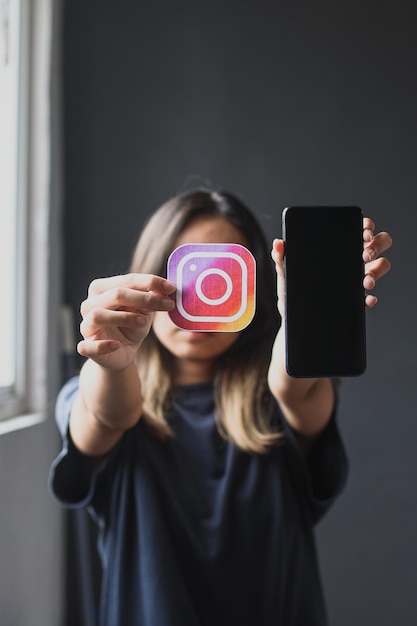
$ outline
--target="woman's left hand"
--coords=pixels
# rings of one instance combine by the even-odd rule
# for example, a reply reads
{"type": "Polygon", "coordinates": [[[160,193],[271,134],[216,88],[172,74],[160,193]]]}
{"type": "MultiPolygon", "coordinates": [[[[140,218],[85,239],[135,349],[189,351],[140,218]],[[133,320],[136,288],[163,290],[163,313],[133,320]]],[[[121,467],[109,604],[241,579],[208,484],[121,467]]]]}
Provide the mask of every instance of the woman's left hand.
{"type": "MultiPolygon", "coordinates": [[[[392,244],[392,239],[388,232],[381,232],[375,235],[375,224],[370,218],[366,217],[363,221],[363,240],[364,244],[363,257],[365,264],[365,274],[363,283],[364,287],[367,291],[371,291],[379,279],[390,271],[391,265],[389,261],[386,257],[380,255],[390,248],[392,244]]],[[[276,265],[278,289],[278,310],[283,318],[284,312],[284,261],[285,245],[283,240],[279,239],[275,239],[273,243],[272,253],[272,257],[276,265]]],[[[365,303],[367,308],[373,307],[377,301],[377,297],[372,294],[367,293],[365,297],[365,303]]]]}
{"type": "MultiPolygon", "coordinates": [[[[388,232],[381,232],[374,236],[375,224],[371,219],[366,217],[363,221],[363,236],[364,244],[363,259],[365,262],[365,267],[364,288],[368,291],[373,289],[378,279],[379,279],[390,271],[391,265],[388,259],[380,255],[391,247],[392,243],[392,239],[388,232]]],[[[368,308],[372,307],[377,303],[377,297],[368,293],[365,298],[365,303],[368,308]]]]}

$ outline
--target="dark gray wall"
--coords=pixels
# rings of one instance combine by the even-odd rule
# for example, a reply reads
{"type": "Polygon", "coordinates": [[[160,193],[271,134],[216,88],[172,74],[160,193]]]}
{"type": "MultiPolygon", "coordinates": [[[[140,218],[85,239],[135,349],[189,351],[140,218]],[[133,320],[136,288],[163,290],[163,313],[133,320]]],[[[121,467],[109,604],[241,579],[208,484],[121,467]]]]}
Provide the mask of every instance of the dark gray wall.
{"type": "Polygon", "coordinates": [[[416,415],[415,284],[417,215],[414,209],[417,132],[416,117],[417,97],[415,71],[417,56],[413,2],[364,1],[226,2],[195,3],[190,0],[158,0],[148,4],[126,0],[93,2],[70,0],[65,7],[64,78],[66,203],[65,225],[66,245],[65,287],[67,301],[77,309],[92,278],[125,270],[143,218],[170,196],[187,187],[206,182],[238,193],[257,213],[271,237],[280,234],[281,208],[292,203],[358,203],[381,229],[388,229],[394,237],[391,275],[378,285],[379,306],[367,314],[369,362],[367,375],[343,384],[340,420],[352,464],[348,490],[317,531],[332,626],[413,625],[417,619],[417,506],[416,415]]]}

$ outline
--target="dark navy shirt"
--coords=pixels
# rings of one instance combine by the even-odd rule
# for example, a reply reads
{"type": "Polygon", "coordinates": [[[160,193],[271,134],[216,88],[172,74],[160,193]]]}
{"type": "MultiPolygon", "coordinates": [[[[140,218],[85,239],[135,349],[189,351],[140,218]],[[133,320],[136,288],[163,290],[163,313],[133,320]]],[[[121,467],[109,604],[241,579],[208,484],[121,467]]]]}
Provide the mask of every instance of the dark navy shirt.
{"type": "Polygon", "coordinates": [[[168,416],[176,436],[163,441],[155,437],[143,419],[125,434],[94,474],[88,471],[89,458],[79,453],[68,437],[68,416],[79,383],[76,377],[65,385],[58,398],[56,416],[63,439],[63,449],[52,465],[50,483],[53,494],[64,505],[70,507],[88,506],[99,525],[99,548],[103,565],[100,626],[322,626],[327,625],[314,538],[314,526],[343,488],[347,474],[347,461],[334,416],[316,442],[307,462],[294,434],[276,408],[276,418],[285,430],[285,440],[270,452],[262,455],[245,453],[221,438],[216,427],[212,383],[182,387],[168,416]]]}

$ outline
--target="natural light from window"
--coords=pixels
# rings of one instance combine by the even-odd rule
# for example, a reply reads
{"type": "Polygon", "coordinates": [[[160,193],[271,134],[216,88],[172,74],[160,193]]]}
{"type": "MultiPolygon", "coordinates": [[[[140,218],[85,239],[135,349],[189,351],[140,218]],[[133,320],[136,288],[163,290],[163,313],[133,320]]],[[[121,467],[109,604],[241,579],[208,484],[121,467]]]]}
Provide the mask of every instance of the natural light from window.
{"type": "MultiPolygon", "coordinates": [[[[58,156],[53,177],[51,173],[52,118],[52,98],[58,98],[57,83],[51,81],[52,71],[52,26],[52,0],[37,2],[30,0],[0,0],[0,326],[2,333],[0,353],[0,435],[23,429],[41,422],[49,415],[59,378],[58,335],[50,328],[57,328],[57,312],[60,306],[60,294],[57,284],[59,273],[59,230],[58,183],[59,175],[58,156]],[[52,198],[55,203],[52,211],[52,198]]],[[[58,130],[54,147],[58,153],[58,130]]]]}
{"type": "Polygon", "coordinates": [[[17,283],[17,231],[17,158],[18,134],[19,44],[19,30],[12,25],[18,24],[18,2],[7,2],[3,0],[0,4],[1,16],[0,55],[0,197],[1,209],[0,232],[0,280],[1,290],[0,327],[2,331],[2,343],[0,363],[0,393],[13,391],[16,381],[16,324],[18,316],[16,287],[17,283]]]}

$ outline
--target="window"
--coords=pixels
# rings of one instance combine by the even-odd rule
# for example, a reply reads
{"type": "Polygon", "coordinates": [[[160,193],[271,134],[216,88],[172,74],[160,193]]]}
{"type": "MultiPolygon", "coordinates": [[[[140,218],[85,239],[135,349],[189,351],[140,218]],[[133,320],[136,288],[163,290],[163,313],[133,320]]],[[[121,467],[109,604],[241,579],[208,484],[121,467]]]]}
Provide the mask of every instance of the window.
{"type": "Polygon", "coordinates": [[[24,320],[21,309],[25,278],[24,235],[19,219],[23,217],[25,208],[22,202],[21,187],[26,183],[23,179],[24,173],[19,167],[21,156],[23,137],[19,132],[22,128],[23,107],[20,106],[20,94],[23,87],[22,56],[23,48],[21,3],[17,1],[1,0],[0,101],[0,189],[1,215],[0,240],[0,282],[2,293],[2,300],[0,308],[0,326],[3,330],[2,355],[0,362],[0,417],[8,417],[18,412],[22,407],[25,382],[22,367],[22,348],[25,343],[25,337],[21,333],[24,320]]]}
{"type": "Polygon", "coordinates": [[[2,331],[2,342],[0,354],[0,434],[39,421],[45,417],[48,403],[47,372],[49,345],[48,326],[50,326],[48,298],[51,290],[49,263],[56,270],[49,245],[56,233],[51,234],[50,118],[51,78],[51,23],[49,3],[33,3],[29,0],[0,0],[0,295],[0,327],[2,331]]]}

